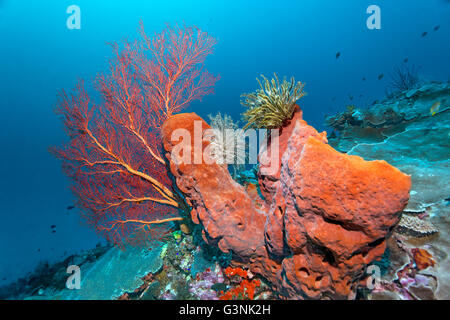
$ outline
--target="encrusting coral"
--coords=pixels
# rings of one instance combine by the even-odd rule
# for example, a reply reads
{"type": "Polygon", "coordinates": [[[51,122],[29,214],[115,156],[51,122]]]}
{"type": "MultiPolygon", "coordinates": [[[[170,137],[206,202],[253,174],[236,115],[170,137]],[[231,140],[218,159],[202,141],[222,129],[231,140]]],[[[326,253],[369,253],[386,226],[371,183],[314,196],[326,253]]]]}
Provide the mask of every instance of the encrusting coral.
{"type": "Polygon", "coordinates": [[[295,79],[291,78],[289,82],[284,78],[281,84],[276,74],[274,74],[275,78],[270,81],[262,75],[263,83],[257,78],[260,88],[254,93],[241,95],[245,98],[241,103],[249,109],[243,115],[245,120],[248,122],[244,129],[249,127],[254,128],[265,128],[269,129],[280,128],[291,118],[296,106],[296,102],[306,94],[303,90],[304,84],[300,82],[295,83],[295,79]]]}
{"type": "Polygon", "coordinates": [[[230,279],[235,281],[239,284],[225,292],[221,292],[220,300],[253,300],[255,295],[256,288],[260,287],[261,283],[260,279],[251,279],[247,271],[240,268],[233,268],[229,267],[225,269],[225,275],[230,279]]]}

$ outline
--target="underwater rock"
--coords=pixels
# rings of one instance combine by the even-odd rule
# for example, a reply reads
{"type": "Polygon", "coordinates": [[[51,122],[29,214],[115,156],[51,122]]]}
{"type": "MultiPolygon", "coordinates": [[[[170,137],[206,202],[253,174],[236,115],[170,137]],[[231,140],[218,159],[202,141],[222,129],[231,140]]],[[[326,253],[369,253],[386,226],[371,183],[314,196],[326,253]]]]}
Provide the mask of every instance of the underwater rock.
{"type": "MultiPolygon", "coordinates": [[[[180,190],[184,193],[188,202],[192,207],[192,220],[204,227],[204,240],[211,245],[218,245],[223,252],[231,251],[233,266],[247,266],[253,274],[258,274],[268,280],[281,295],[290,298],[354,298],[357,284],[367,264],[381,257],[386,247],[386,239],[400,219],[401,213],[408,202],[410,186],[410,178],[384,161],[374,161],[368,162],[357,156],[351,156],[340,153],[327,144],[326,133],[319,133],[302,119],[300,109],[282,131],[280,137],[280,170],[270,177],[259,174],[259,183],[265,201],[254,201],[244,188],[233,180],[225,166],[204,163],[194,164],[178,161],[172,158],[172,151],[180,143],[171,140],[172,134],[176,129],[184,129],[194,136],[194,121],[200,121],[203,130],[210,127],[195,113],[174,115],[164,123],[162,130],[163,142],[172,173],[180,190]]],[[[183,141],[188,147],[182,152],[190,152],[191,159],[201,154],[208,144],[205,140],[199,149],[192,141],[183,141]]]]}

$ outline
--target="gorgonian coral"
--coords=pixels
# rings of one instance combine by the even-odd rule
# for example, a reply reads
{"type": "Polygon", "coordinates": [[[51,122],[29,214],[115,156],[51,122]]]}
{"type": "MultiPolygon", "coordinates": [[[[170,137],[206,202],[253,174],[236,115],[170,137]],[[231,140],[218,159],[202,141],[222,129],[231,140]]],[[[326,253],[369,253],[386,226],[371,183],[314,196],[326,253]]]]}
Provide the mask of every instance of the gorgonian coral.
{"type": "Polygon", "coordinates": [[[72,180],[72,187],[85,218],[100,233],[116,244],[139,243],[160,239],[170,228],[170,223],[184,219],[176,214],[186,212],[184,201],[172,184],[160,146],[160,128],[165,120],[186,107],[193,101],[213,92],[213,87],[218,78],[207,72],[204,67],[204,62],[216,43],[215,39],[195,27],[169,27],[150,38],[141,27],[141,38],[132,43],[113,44],[114,54],[108,72],[98,75],[94,86],[99,92],[89,95],[81,81],[72,93],[61,92],[56,111],[61,117],[70,139],[62,148],[52,150],[57,157],[63,160],[64,171],[72,180]],[[98,97],[95,102],[93,96],[98,97]]]}
{"type": "Polygon", "coordinates": [[[241,103],[249,109],[243,115],[247,123],[244,129],[249,127],[273,129],[282,127],[292,116],[295,109],[296,102],[306,94],[303,90],[305,84],[301,82],[296,83],[293,76],[289,82],[284,78],[281,84],[276,74],[274,74],[275,78],[270,81],[262,75],[263,83],[257,78],[260,88],[254,93],[241,95],[245,99],[241,103]]]}

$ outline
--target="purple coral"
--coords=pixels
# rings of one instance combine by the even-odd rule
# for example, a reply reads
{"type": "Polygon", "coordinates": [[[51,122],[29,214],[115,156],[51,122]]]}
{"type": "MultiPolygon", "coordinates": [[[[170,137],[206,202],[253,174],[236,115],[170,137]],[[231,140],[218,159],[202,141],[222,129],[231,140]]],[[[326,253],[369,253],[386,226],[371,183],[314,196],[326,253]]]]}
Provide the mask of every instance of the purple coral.
{"type": "Polygon", "coordinates": [[[217,283],[224,283],[224,278],[222,270],[217,263],[213,271],[209,268],[202,272],[197,274],[196,278],[191,283],[189,288],[189,292],[197,298],[201,300],[218,300],[217,292],[211,287],[217,283]]]}

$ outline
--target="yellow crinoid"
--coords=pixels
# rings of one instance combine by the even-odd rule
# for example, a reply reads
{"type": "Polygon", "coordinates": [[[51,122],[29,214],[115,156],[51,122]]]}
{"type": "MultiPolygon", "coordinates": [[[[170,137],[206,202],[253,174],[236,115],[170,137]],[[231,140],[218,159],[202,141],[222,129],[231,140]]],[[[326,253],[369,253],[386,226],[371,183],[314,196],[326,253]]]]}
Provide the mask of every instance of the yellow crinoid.
{"type": "Polygon", "coordinates": [[[274,74],[275,78],[270,81],[262,75],[263,81],[257,80],[261,88],[255,92],[250,94],[244,94],[241,96],[245,99],[240,103],[248,108],[243,116],[247,123],[244,129],[249,127],[256,128],[262,128],[273,129],[282,127],[292,116],[297,101],[306,94],[303,90],[305,84],[301,82],[296,83],[293,76],[289,82],[284,78],[281,84],[276,74],[274,74]]]}

